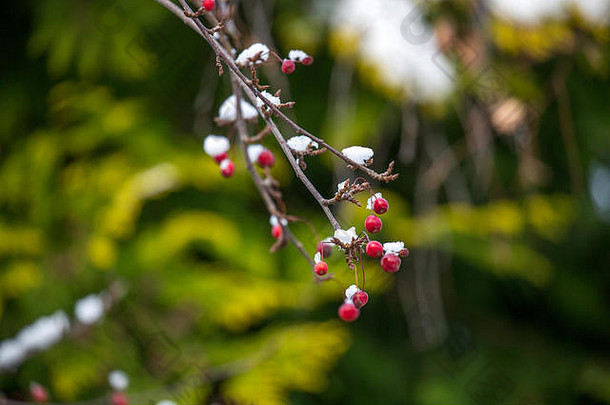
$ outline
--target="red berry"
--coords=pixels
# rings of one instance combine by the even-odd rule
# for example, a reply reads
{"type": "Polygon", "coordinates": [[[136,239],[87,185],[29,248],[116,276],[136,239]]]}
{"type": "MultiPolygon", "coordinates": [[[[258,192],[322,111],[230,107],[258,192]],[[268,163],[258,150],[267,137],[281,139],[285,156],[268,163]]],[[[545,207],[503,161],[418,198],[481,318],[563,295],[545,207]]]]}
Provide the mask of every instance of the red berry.
{"type": "Polygon", "coordinates": [[[114,405],[127,405],[130,403],[126,394],[120,391],[116,391],[112,393],[111,404],[114,405]]]}
{"type": "Polygon", "coordinates": [[[365,250],[366,250],[366,254],[373,258],[378,258],[382,256],[383,252],[383,248],[381,243],[377,241],[371,241],[367,243],[365,250]]]}
{"type": "Polygon", "coordinates": [[[281,68],[284,74],[290,74],[294,72],[295,70],[296,65],[295,64],[292,60],[286,59],[285,58],[282,62],[281,68]]]}
{"type": "Polygon", "coordinates": [[[213,157],[213,158],[217,164],[219,164],[224,160],[227,158],[227,154],[228,153],[224,152],[220,154],[213,157]]]}
{"type": "Polygon", "coordinates": [[[34,402],[43,403],[48,401],[49,397],[47,390],[41,385],[37,383],[31,383],[30,386],[30,394],[34,402]]]}
{"type": "Polygon", "coordinates": [[[380,218],[374,215],[370,215],[366,218],[365,223],[365,227],[368,232],[373,233],[377,233],[381,230],[382,226],[382,222],[380,218]]]}
{"type": "Polygon", "coordinates": [[[390,253],[385,255],[384,255],[381,260],[381,267],[382,267],[384,271],[392,273],[398,271],[401,264],[401,259],[396,254],[390,253]]]}
{"type": "Polygon", "coordinates": [[[273,153],[271,151],[267,150],[263,150],[259,155],[257,161],[258,164],[262,167],[271,167],[274,165],[275,161],[275,157],[273,153]]]}
{"type": "Polygon", "coordinates": [[[321,253],[322,257],[326,258],[330,256],[332,254],[333,250],[332,251],[333,246],[331,243],[323,242],[319,242],[317,246],[317,247],[316,251],[321,253]]]}
{"type": "Polygon", "coordinates": [[[227,178],[231,177],[233,175],[235,168],[234,163],[229,159],[223,159],[225,160],[221,161],[220,166],[221,175],[227,178]]]}
{"type": "Polygon", "coordinates": [[[321,261],[317,263],[316,263],[314,267],[314,270],[317,275],[322,276],[326,274],[328,270],[328,266],[325,262],[321,261]]]}
{"type": "Polygon", "coordinates": [[[355,307],[359,309],[360,308],[365,305],[368,301],[368,295],[366,292],[362,291],[357,291],[352,298],[355,307]]]}
{"type": "Polygon", "coordinates": [[[279,224],[277,224],[272,227],[271,233],[273,237],[273,238],[278,239],[282,237],[283,231],[282,226],[279,224]]]}
{"type": "Polygon", "coordinates": [[[301,63],[306,66],[313,64],[314,58],[310,56],[309,55],[301,59],[301,63]]]}
{"type": "Polygon", "coordinates": [[[398,255],[403,258],[408,257],[410,253],[409,249],[408,248],[404,248],[398,252],[398,255]]]}
{"type": "Polygon", "coordinates": [[[388,201],[381,197],[376,199],[375,200],[373,204],[373,210],[379,215],[386,213],[388,210],[389,206],[388,201]]]}
{"type": "Polygon", "coordinates": [[[215,7],[216,3],[215,0],[203,0],[202,3],[202,7],[207,11],[212,11],[215,7]]]}
{"type": "Polygon", "coordinates": [[[338,314],[340,318],[344,321],[349,322],[355,321],[359,316],[360,311],[354,304],[347,302],[339,306],[338,314]]]}

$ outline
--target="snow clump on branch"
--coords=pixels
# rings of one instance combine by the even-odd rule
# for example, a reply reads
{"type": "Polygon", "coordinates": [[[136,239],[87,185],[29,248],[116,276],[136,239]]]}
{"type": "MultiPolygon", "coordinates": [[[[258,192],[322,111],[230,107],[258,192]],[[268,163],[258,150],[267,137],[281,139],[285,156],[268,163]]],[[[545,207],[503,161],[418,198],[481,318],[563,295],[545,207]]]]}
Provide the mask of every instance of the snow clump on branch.
{"type": "Polygon", "coordinates": [[[352,146],[342,150],[341,153],[351,160],[358,164],[362,165],[366,165],[369,160],[373,158],[374,154],[373,150],[369,148],[360,146],[352,146]]]}
{"type": "Polygon", "coordinates": [[[318,143],[312,140],[308,137],[304,135],[294,136],[287,140],[287,143],[290,148],[296,152],[307,152],[308,148],[316,149],[319,147],[318,143]]]}
{"type": "MultiPolygon", "coordinates": [[[[236,99],[235,95],[230,95],[221,105],[219,109],[219,120],[226,122],[231,122],[237,120],[236,99]]],[[[243,119],[248,120],[255,119],[258,115],[257,110],[251,104],[246,101],[242,99],[240,104],[241,106],[241,112],[243,119]]]]}
{"type": "Polygon", "coordinates": [[[235,61],[238,66],[243,67],[256,67],[267,61],[269,57],[269,49],[266,45],[259,43],[255,43],[241,52],[235,61]]]}

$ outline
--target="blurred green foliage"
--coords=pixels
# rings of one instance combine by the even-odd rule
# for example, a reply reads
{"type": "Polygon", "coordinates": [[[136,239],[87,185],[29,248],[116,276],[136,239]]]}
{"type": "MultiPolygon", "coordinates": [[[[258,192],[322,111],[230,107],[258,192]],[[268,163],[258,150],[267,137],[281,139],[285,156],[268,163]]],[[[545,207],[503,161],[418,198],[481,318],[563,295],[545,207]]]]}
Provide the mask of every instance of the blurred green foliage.
{"type": "MultiPolygon", "coordinates": [[[[522,184],[519,148],[509,137],[497,137],[493,151],[495,165],[488,193],[479,191],[472,159],[463,156],[456,168],[464,173],[472,201],[456,201],[440,190],[428,210],[414,207],[423,193],[416,179],[434,158],[421,151],[420,139],[414,161],[398,161],[399,180],[383,189],[392,209],[384,216],[383,240],[404,240],[414,257],[437,257],[448,328],[446,343],[424,352],[410,345],[409,310],[402,299],[412,271],[410,259],[394,278],[382,273],[373,261],[367,261],[366,286],[372,297],[357,324],[347,326],[334,319],[343,289],[338,283],[314,284],[306,262],[292,245],[272,255],[267,215],[239,156],[235,155],[237,173],[230,181],[219,177],[218,167],[201,152],[201,140],[209,133],[224,132],[213,125],[214,112],[230,91],[226,76],[219,77],[208,47],[166,10],[150,0],[12,2],[2,17],[6,32],[1,41],[4,55],[0,96],[0,339],[10,338],[39,317],[61,309],[72,315],[74,302],[121,279],[128,294],[111,307],[101,323],[70,337],[48,351],[34,354],[18,370],[0,373],[0,393],[23,400],[30,380],[45,384],[56,401],[84,400],[108,394],[107,371],[123,368],[131,377],[129,392],[135,404],[170,397],[182,404],[205,403],[220,399],[248,404],[401,404],[405,403],[610,404],[610,272],[610,227],[594,209],[586,190],[590,165],[610,163],[609,45],[607,26],[590,30],[579,20],[549,24],[526,32],[497,20],[490,28],[494,50],[489,63],[510,78],[513,92],[537,109],[536,146],[543,179],[532,186],[522,184]],[[566,63],[571,66],[565,79],[576,139],[581,188],[575,188],[560,130],[560,106],[548,93],[550,75],[566,63]],[[585,35],[585,46],[565,47],[585,35]]],[[[346,36],[330,31],[305,2],[283,1],[272,6],[273,36],[283,51],[299,46],[316,55],[316,65],[290,75],[285,92],[298,102],[292,113],[301,125],[340,147],[360,143],[376,148],[378,169],[399,154],[404,104],[380,85],[370,67],[355,60],[346,36]],[[343,112],[337,112],[332,77],[346,73],[352,77],[343,112]]],[[[452,145],[465,138],[459,112],[478,91],[459,82],[457,94],[445,105],[414,108],[423,132],[442,133],[452,145]]],[[[309,219],[324,237],[332,231],[315,203],[281,160],[275,169],[291,212],[309,219]]],[[[309,160],[308,173],[326,196],[349,174],[327,156],[309,160]]],[[[336,210],[342,224],[360,224],[367,212],[351,205],[336,210]]],[[[338,253],[328,263],[344,287],[353,280],[338,253]]],[[[459,0],[456,7],[433,9],[432,14],[469,18],[459,0]]],[[[311,253],[316,241],[307,225],[293,227],[311,253]]],[[[263,74],[275,88],[286,81],[270,66],[263,74]]],[[[249,10],[240,10],[246,26],[249,10]]]]}

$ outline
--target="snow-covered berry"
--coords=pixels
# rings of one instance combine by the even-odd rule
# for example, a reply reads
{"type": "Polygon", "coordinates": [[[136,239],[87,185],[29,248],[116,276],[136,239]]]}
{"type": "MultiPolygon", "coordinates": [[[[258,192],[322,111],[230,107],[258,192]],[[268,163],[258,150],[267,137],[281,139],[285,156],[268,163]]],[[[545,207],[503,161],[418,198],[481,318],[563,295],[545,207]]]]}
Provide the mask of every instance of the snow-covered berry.
{"type": "Polygon", "coordinates": [[[48,401],[49,397],[47,390],[41,385],[37,383],[33,382],[31,383],[30,384],[30,394],[33,401],[39,403],[43,403],[48,401]]]}
{"type": "Polygon", "coordinates": [[[281,68],[282,72],[286,74],[290,74],[294,72],[295,70],[296,65],[295,64],[292,60],[288,59],[284,59],[282,62],[281,68]]]}
{"type": "Polygon", "coordinates": [[[286,226],[288,225],[288,221],[284,218],[283,218],[278,219],[275,215],[271,215],[269,219],[269,222],[272,227],[276,225],[281,223],[281,225],[286,226]]]}
{"type": "Polygon", "coordinates": [[[301,62],[303,65],[308,66],[314,63],[314,58],[308,55],[302,59],[301,62]]]}
{"type": "Polygon", "coordinates": [[[124,391],[128,387],[129,383],[129,376],[124,371],[120,370],[112,370],[108,375],[108,381],[111,387],[115,390],[120,391],[124,391]]]}
{"type": "Polygon", "coordinates": [[[389,207],[387,200],[382,197],[375,199],[373,203],[373,210],[379,215],[383,214],[387,212],[389,207]]]}
{"type": "Polygon", "coordinates": [[[234,172],[235,168],[234,163],[229,159],[224,159],[220,164],[220,171],[222,176],[228,178],[232,176],[234,172]]]}
{"type": "Polygon", "coordinates": [[[398,254],[400,257],[405,258],[409,256],[410,252],[408,248],[404,248],[400,250],[398,254]]]}
{"type": "Polygon", "coordinates": [[[274,154],[270,151],[265,149],[258,155],[257,159],[257,163],[262,167],[271,167],[273,166],[275,162],[275,158],[274,154]]]}
{"type": "Polygon", "coordinates": [[[212,11],[215,7],[216,3],[215,0],[203,0],[202,3],[202,7],[207,11],[212,11]]]}
{"type": "Polygon", "coordinates": [[[288,54],[288,58],[293,61],[298,63],[302,63],[304,65],[310,65],[314,62],[313,57],[312,57],[305,52],[301,50],[291,50],[288,54]]]}
{"type": "Polygon", "coordinates": [[[259,156],[265,149],[262,145],[258,144],[253,144],[248,146],[247,151],[248,157],[251,162],[257,162],[259,156]]]}
{"type": "Polygon", "coordinates": [[[320,253],[321,253],[324,258],[328,257],[332,254],[333,250],[333,244],[325,241],[322,241],[318,243],[316,251],[320,253]]]}
{"type": "Polygon", "coordinates": [[[378,233],[382,228],[382,222],[380,218],[374,215],[370,215],[366,218],[365,223],[365,227],[368,232],[373,233],[378,233]]]}
{"type": "Polygon", "coordinates": [[[383,256],[381,260],[381,267],[382,267],[384,271],[388,272],[393,273],[399,270],[401,263],[401,261],[400,257],[395,254],[391,253],[388,253],[383,256]]]}
{"type": "Polygon", "coordinates": [[[404,242],[399,241],[397,242],[387,242],[383,244],[383,248],[385,253],[392,253],[400,256],[400,252],[405,248],[404,246],[404,242]]]}
{"type": "Polygon", "coordinates": [[[365,305],[368,301],[368,295],[366,292],[359,290],[361,291],[356,292],[352,298],[355,307],[359,309],[360,308],[365,305]]]}
{"type": "Polygon", "coordinates": [[[120,391],[114,391],[111,398],[111,404],[114,405],[128,405],[129,401],[127,396],[124,392],[120,391]]]}
{"type": "Polygon", "coordinates": [[[230,147],[230,142],[226,137],[217,135],[208,135],[204,140],[203,144],[203,148],[206,154],[212,157],[218,163],[222,162],[227,156],[227,152],[230,147]]]}
{"type": "Polygon", "coordinates": [[[366,244],[365,250],[367,255],[373,258],[378,258],[382,256],[383,252],[383,248],[380,242],[376,241],[371,241],[366,244]]]}
{"type": "Polygon", "coordinates": [[[349,322],[355,321],[359,316],[360,310],[351,302],[345,302],[339,307],[338,312],[339,317],[344,321],[349,322]]]}
{"type": "Polygon", "coordinates": [[[355,284],[351,284],[345,291],[345,294],[346,300],[351,301],[353,297],[360,289],[355,284]]]}
{"type": "Polygon", "coordinates": [[[314,267],[314,270],[317,275],[322,276],[326,274],[328,270],[328,266],[324,261],[320,261],[316,263],[314,267]]]}
{"type": "Polygon", "coordinates": [[[272,227],[271,233],[273,237],[273,238],[277,239],[281,238],[281,237],[283,233],[283,229],[281,225],[279,224],[277,224],[272,227]]]}
{"type": "Polygon", "coordinates": [[[218,164],[220,164],[223,160],[227,159],[227,154],[228,153],[224,152],[223,153],[213,156],[214,161],[218,164]]]}

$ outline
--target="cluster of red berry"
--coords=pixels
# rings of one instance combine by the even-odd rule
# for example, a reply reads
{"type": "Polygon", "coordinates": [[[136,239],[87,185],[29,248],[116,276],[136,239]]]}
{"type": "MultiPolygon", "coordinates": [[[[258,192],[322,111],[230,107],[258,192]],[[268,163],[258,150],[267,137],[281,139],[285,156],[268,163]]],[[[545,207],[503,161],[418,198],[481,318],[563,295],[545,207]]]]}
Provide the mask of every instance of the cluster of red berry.
{"type": "Polygon", "coordinates": [[[346,297],[344,303],[339,307],[338,312],[339,317],[346,322],[350,322],[355,321],[359,317],[360,313],[360,309],[367,303],[369,298],[367,293],[365,291],[358,289],[357,285],[352,285],[346,289],[345,294],[346,297]]]}
{"type": "Polygon", "coordinates": [[[296,63],[302,64],[306,66],[313,64],[313,57],[300,50],[291,50],[288,55],[288,58],[283,59],[281,64],[281,68],[282,72],[286,74],[290,74],[294,72],[296,68],[296,63]]]}
{"type": "MultiPolygon", "coordinates": [[[[381,258],[381,267],[385,272],[393,273],[399,270],[401,263],[401,257],[407,257],[409,254],[409,250],[405,248],[403,242],[395,242],[387,243],[383,245],[379,241],[372,240],[367,243],[365,250],[366,254],[372,258],[381,258]]],[[[372,205],[372,210],[379,215],[386,213],[389,207],[388,203],[379,193],[371,197],[373,203],[368,205],[372,205]]],[[[365,228],[371,233],[378,233],[382,226],[382,221],[378,216],[371,214],[365,219],[365,228]]]]}
{"type": "MultiPolygon", "coordinates": [[[[314,258],[314,272],[319,277],[326,276],[329,268],[324,259],[331,255],[334,243],[345,251],[350,268],[354,268],[354,262],[361,261],[362,252],[373,258],[381,258],[381,266],[384,271],[392,273],[399,270],[401,263],[401,257],[406,257],[409,253],[402,242],[394,242],[383,244],[369,238],[368,234],[358,236],[353,228],[346,230],[337,229],[333,238],[329,238],[318,244],[317,252],[314,258]],[[364,242],[368,242],[364,248],[364,242]]],[[[295,72],[296,64],[311,65],[314,59],[302,50],[290,50],[287,58],[283,58],[261,43],[255,43],[242,51],[235,60],[237,67],[253,69],[269,61],[269,56],[273,55],[281,64],[282,73],[289,74],[295,72]]],[[[217,121],[220,125],[236,121],[240,109],[242,118],[247,121],[254,120],[265,106],[264,97],[269,102],[277,106],[282,106],[278,93],[273,95],[263,91],[257,101],[256,108],[243,100],[238,103],[235,96],[231,96],[221,105],[217,121]]],[[[226,156],[231,144],[227,138],[210,134],[204,141],[204,149],[220,166],[221,174],[225,177],[231,177],[235,169],[234,163],[226,156]]],[[[346,290],[345,301],[339,309],[339,316],[346,321],[353,321],[358,318],[361,307],[368,302],[368,294],[357,287],[358,281],[356,275],[356,284],[346,290]]],[[[364,227],[368,233],[375,234],[381,231],[383,224],[379,216],[387,212],[389,207],[387,200],[378,193],[369,198],[367,207],[372,213],[365,219],[364,227]]],[[[275,155],[261,145],[248,145],[247,154],[250,161],[267,170],[275,164],[275,155]]],[[[369,148],[354,146],[340,152],[353,161],[366,165],[372,160],[373,151],[369,148]]],[[[279,241],[284,233],[285,220],[272,216],[270,220],[272,237],[279,241]]],[[[214,10],[215,0],[203,0],[202,7],[207,11],[214,10]]],[[[305,152],[312,144],[312,140],[307,140],[305,146],[296,141],[295,148],[305,152]]],[[[348,187],[349,183],[345,182],[338,188],[348,187]]]]}
{"type": "MultiPolygon", "coordinates": [[[[383,270],[389,273],[393,273],[399,270],[401,263],[401,258],[409,256],[409,250],[405,248],[403,242],[391,242],[383,244],[375,240],[369,240],[364,250],[367,255],[372,258],[381,258],[381,266],[383,270]]],[[[341,319],[348,322],[355,321],[359,316],[360,312],[360,308],[368,302],[368,294],[364,291],[360,290],[356,285],[352,285],[346,290],[344,303],[339,307],[338,314],[341,319]]],[[[378,217],[388,211],[389,207],[387,200],[382,197],[380,193],[377,193],[368,200],[367,208],[372,211],[365,221],[365,229],[370,233],[374,234],[379,232],[382,227],[382,220],[378,217]]],[[[321,275],[326,274],[328,266],[322,261],[317,261],[315,268],[316,274],[321,275]],[[322,272],[318,272],[319,268],[322,272]]],[[[326,242],[322,247],[332,246],[326,242]]],[[[318,256],[320,253],[320,245],[318,245],[318,256]]]]}
{"type": "Polygon", "coordinates": [[[223,177],[230,177],[234,174],[235,167],[234,163],[226,156],[230,146],[229,140],[225,137],[216,135],[209,135],[204,139],[203,148],[206,153],[211,156],[216,163],[219,164],[220,172],[223,177]]]}
{"type": "MultiPolygon", "coordinates": [[[[235,166],[232,160],[227,157],[227,153],[230,147],[229,141],[226,137],[215,135],[209,135],[204,139],[203,148],[206,153],[211,156],[216,163],[220,165],[220,172],[222,176],[228,178],[232,176],[235,170],[235,166]]],[[[252,161],[262,168],[270,168],[274,166],[275,162],[275,154],[261,145],[251,145],[248,149],[248,154],[251,160],[252,161]]]]}

